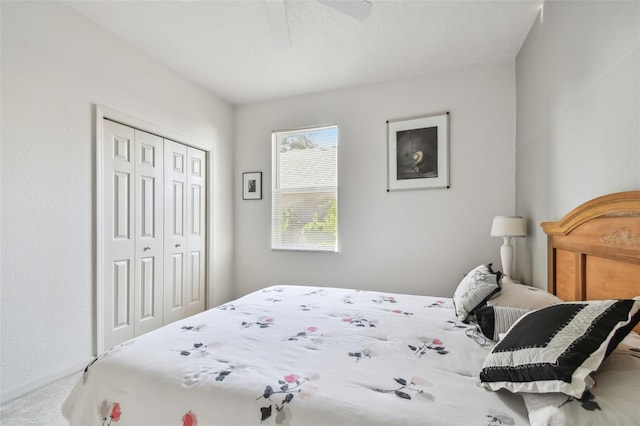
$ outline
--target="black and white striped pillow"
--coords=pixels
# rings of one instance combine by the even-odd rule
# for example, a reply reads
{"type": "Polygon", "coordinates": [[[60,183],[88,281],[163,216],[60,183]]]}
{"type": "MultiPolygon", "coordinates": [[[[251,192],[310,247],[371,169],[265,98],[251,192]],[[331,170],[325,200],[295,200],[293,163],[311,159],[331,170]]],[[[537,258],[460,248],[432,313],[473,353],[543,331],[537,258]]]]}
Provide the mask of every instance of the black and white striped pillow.
{"type": "Polygon", "coordinates": [[[521,317],[531,310],[518,308],[499,306],[485,306],[476,310],[475,313],[476,321],[482,332],[486,337],[494,341],[499,341],[499,334],[506,333],[513,324],[521,317]]]}

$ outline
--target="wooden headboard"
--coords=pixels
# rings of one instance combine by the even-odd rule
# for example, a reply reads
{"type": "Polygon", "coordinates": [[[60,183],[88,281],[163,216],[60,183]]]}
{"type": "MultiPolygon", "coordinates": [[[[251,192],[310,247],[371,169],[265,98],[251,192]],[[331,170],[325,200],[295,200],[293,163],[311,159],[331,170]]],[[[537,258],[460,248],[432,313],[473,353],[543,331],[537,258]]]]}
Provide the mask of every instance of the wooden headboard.
{"type": "Polygon", "coordinates": [[[541,226],[548,237],[548,291],[567,301],[624,298],[632,298],[640,295],[640,191],[630,191],[611,194],[596,198],[577,207],[557,222],[543,222],[541,226]]]}

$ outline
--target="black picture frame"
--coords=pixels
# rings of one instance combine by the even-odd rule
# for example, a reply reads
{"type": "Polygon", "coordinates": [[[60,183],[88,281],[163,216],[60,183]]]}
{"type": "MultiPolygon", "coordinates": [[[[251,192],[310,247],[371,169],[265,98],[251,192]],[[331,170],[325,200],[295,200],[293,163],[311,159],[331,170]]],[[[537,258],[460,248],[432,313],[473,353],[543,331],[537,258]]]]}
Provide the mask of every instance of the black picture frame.
{"type": "Polygon", "coordinates": [[[243,200],[262,200],[262,172],[244,172],[243,175],[243,200]]]}
{"type": "Polygon", "coordinates": [[[432,115],[387,121],[387,148],[388,152],[387,177],[387,191],[440,188],[449,188],[449,112],[432,115]]]}

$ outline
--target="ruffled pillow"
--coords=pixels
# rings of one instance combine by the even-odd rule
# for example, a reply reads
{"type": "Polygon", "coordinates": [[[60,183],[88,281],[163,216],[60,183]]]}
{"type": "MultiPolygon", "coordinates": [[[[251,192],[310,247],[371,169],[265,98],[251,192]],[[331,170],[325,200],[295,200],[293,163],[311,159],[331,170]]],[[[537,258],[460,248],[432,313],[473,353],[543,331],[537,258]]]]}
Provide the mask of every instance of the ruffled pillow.
{"type": "Polygon", "coordinates": [[[480,265],[466,275],[457,287],[453,297],[453,301],[457,318],[461,321],[468,322],[468,317],[474,313],[475,309],[484,305],[487,299],[500,290],[499,281],[501,276],[501,272],[494,272],[491,267],[492,263],[480,265]]]}

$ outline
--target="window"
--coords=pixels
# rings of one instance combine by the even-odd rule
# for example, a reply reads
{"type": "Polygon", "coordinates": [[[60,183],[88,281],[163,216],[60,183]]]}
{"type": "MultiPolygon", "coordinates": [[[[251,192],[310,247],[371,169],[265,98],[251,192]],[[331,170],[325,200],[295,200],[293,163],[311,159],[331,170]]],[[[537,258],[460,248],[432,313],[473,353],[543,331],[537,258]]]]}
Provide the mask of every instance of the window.
{"type": "Polygon", "coordinates": [[[338,207],[337,202],[337,126],[328,126],[315,128],[276,132],[272,133],[272,249],[328,251],[337,252],[338,207]]]}

